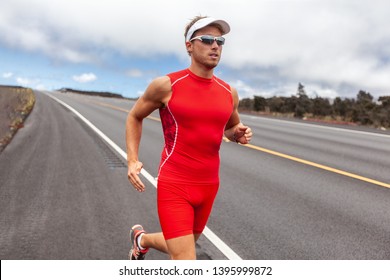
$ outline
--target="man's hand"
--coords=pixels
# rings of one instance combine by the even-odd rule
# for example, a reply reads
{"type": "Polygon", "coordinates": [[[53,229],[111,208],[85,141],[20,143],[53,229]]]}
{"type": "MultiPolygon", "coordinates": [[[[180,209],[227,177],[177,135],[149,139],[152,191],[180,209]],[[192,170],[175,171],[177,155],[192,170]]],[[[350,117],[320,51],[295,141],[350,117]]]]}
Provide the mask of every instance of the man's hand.
{"type": "Polygon", "coordinates": [[[235,128],[233,136],[234,140],[238,143],[243,144],[247,144],[250,142],[252,135],[252,133],[251,128],[240,123],[235,128]]]}
{"type": "Polygon", "coordinates": [[[145,187],[138,175],[139,175],[143,166],[142,162],[138,161],[133,161],[135,162],[129,162],[128,165],[128,178],[130,182],[138,192],[143,192],[145,191],[145,187]]]}

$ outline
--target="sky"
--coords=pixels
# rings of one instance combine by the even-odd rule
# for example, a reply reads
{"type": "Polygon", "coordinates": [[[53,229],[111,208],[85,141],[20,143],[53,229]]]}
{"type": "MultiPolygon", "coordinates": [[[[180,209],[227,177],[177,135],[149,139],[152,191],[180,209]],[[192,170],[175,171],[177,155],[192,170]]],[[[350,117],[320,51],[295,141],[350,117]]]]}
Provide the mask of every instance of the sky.
{"type": "Polygon", "coordinates": [[[128,97],[139,97],[153,79],[188,67],[191,62],[184,45],[184,29],[193,17],[200,15],[226,20],[231,25],[231,32],[227,34],[221,60],[214,73],[238,90],[240,98],[258,96],[290,96],[296,94],[299,83],[303,84],[308,96],[354,98],[361,89],[376,97],[390,95],[390,32],[389,21],[390,1],[386,0],[206,0],[55,0],[0,0],[0,84],[25,86],[40,90],[55,90],[65,87],[82,90],[109,91],[128,97]]]}

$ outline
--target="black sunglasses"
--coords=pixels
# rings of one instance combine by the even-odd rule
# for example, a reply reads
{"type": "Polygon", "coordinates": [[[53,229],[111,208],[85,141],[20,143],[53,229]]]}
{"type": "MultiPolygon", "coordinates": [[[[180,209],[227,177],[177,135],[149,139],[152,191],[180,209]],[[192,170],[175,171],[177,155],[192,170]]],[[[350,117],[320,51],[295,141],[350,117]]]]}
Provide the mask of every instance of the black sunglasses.
{"type": "Polygon", "coordinates": [[[209,35],[200,35],[202,36],[197,36],[191,39],[190,42],[197,39],[201,41],[206,44],[211,45],[216,41],[218,46],[224,45],[225,41],[225,38],[223,37],[216,37],[209,35]]]}

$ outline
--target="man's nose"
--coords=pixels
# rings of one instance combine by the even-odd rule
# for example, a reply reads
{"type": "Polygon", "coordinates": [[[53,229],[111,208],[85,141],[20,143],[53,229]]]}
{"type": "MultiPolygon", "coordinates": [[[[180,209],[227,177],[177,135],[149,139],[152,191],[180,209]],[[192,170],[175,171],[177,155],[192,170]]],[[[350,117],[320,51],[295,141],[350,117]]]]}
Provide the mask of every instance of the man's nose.
{"type": "Polygon", "coordinates": [[[219,45],[218,45],[216,40],[214,40],[212,44],[212,47],[215,48],[219,48],[219,45]]]}

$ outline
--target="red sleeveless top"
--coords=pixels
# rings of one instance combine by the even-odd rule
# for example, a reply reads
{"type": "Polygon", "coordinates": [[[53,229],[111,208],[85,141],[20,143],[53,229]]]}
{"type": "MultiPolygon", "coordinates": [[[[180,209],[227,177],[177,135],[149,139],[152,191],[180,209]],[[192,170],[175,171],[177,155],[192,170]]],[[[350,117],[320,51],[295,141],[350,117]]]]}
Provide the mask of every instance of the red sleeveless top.
{"type": "Polygon", "coordinates": [[[158,180],[172,182],[198,184],[212,184],[219,183],[219,167],[220,163],[219,152],[226,124],[233,111],[233,100],[230,88],[228,84],[214,76],[211,80],[199,77],[187,69],[167,75],[171,79],[172,93],[171,98],[165,108],[160,109],[160,113],[165,141],[165,145],[162,152],[158,180]]]}

